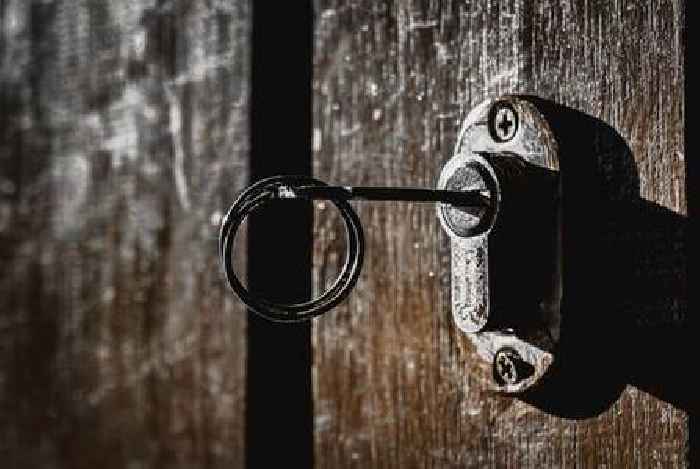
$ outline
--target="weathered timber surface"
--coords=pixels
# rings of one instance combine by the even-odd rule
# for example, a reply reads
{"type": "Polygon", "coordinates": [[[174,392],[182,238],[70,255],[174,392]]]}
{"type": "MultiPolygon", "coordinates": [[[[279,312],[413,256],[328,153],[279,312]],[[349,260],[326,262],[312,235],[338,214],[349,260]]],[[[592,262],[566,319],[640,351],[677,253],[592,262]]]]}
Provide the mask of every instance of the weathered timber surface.
{"type": "MultiPolygon", "coordinates": [[[[321,0],[316,17],[314,99],[314,175],[331,183],[433,187],[443,163],[451,156],[459,124],[470,108],[486,97],[514,91],[535,94],[587,113],[613,126],[631,147],[639,175],[640,197],[682,217],[686,213],[684,147],[683,1],[416,1],[374,2],[321,0]]],[[[515,399],[486,394],[473,349],[452,323],[449,293],[449,244],[430,205],[376,204],[358,205],[367,238],[367,254],[362,276],[348,302],[314,322],[315,459],[319,467],[678,467],[686,466],[687,416],[681,407],[631,385],[601,415],[579,420],[562,419],[515,399]]],[[[332,279],[332,268],[343,254],[342,227],[326,215],[332,208],[317,210],[314,281],[317,291],[332,279]]],[[[685,281],[682,255],[669,267],[680,294],[669,307],[683,311],[685,281]]]]}
{"type": "Polygon", "coordinates": [[[226,291],[218,271],[216,239],[220,212],[247,180],[250,6],[248,2],[172,1],[113,2],[8,0],[0,3],[0,456],[2,467],[90,468],[99,467],[240,467],[243,463],[245,321],[242,306],[226,291]]]}

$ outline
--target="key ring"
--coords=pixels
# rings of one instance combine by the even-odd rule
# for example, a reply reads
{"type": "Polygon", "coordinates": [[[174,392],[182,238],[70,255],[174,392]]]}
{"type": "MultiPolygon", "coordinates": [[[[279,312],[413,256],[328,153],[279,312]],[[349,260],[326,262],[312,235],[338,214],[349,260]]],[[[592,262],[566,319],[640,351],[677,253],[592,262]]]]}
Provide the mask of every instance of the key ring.
{"type": "Polygon", "coordinates": [[[271,321],[280,322],[298,322],[323,314],[344,300],[355,285],[362,266],[364,254],[364,236],[359,217],[348,201],[352,199],[381,201],[438,202],[459,208],[470,207],[493,207],[490,193],[483,193],[477,190],[440,190],[413,188],[330,186],[323,182],[308,176],[274,176],[257,182],[246,189],[236,200],[222,219],[219,235],[219,253],[224,273],[230,287],[251,310],[271,321]],[[238,230],[247,216],[266,202],[285,199],[330,200],[339,210],[345,225],[347,245],[345,263],[333,285],[320,296],[309,301],[289,304],[273,302],[253,294],[244,287],[236,275],[231,261],[234,242],[238,230]]]}
{"type": "Polygon", "coordinates": [[[221,261],[226,278],[230,287],[251,310],[271,321],[280,322],[296,322],[306,320],[322,314],[336,306],[349,294],[357,280],[363,263],[364,247],[364,236],[359,217],[347,201],[342,198],[330,196],[324,198],[331,201],[339,210],[345,225],[347,246],[347,251],[344,264],[334,284],[320,296],[310,301],[289,304],[273,302],[252,294],[242,284],[235,274],[231,260],[234,242],[238,230],[247,216],[265,203],[275,199],[299,198],[304,196],[294,192],[295,188],[304,187],[328,187],[324,182],[307,176],[275,176],[258,181],[245,190],[232,205],[222,220],[219,235],[219,246],[221,261]]]}

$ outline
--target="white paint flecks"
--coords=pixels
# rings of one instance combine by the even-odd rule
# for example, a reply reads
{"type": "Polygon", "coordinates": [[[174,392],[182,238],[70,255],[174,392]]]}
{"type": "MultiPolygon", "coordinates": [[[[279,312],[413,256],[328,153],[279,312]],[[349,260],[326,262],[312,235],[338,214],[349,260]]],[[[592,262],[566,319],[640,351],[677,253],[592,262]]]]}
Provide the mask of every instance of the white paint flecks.
{"type": "Polygon", "coordinates": [[[182,114],[179,100],[175,92],[169,87],[165,87],[166,96],[169,104],[169,111],[170,133],[173,141],[174,161],[174,171],[175,185],[180,203],[184,210],[189,210],[190,204],[184,168],[184,164],[185,156],[181,132],[182,114]]]}

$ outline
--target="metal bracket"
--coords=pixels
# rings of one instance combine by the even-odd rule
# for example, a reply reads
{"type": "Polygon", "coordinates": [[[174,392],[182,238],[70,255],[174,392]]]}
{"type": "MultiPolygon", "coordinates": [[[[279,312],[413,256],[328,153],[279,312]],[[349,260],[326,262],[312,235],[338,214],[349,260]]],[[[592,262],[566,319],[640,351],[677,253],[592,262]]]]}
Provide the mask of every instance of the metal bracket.
{"type": "Polygon", "coordinates": [[[519,393],[531,387],[543,377],[552,364],[560,330],[561,276],[561,223],[559,161],[557,142],[546,119],[526,97],[506,96],[485,101],[472,110],[465,119],[452,157],[443,168],[437,185],[440,190],[480,191],[491,198],[491,205],[484,207],[461,207],[439,204],[437,211],[442,226],[451,239],[452,312],[456,325],[467,335],[481,358],[491,365],[493,390],[507,393],[519,393]]]}

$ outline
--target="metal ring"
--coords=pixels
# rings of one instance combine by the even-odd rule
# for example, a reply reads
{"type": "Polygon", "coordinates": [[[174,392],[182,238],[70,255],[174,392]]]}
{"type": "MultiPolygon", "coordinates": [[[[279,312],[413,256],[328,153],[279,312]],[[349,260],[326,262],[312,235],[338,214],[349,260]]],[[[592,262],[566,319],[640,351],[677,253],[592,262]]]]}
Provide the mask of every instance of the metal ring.
{"type": "Polygon", "coordinates": [[[324,313],[331,309],[344,300],[354,286],[360,273],[364,254],[364,237],[359,217],[347,201],[336,198],[328,198],[339,210],[345,224],[347,244],[347,252],[345,262],[339,275],[331,287],[318,297],[306,302],[288,304],[272,302],[254,295],[245,288],[235,274],[231,260],[236,233],[247,216],[268,201],[278,198],[278,189],[282,186],[326,186],[323,182],[307,176],[277,176],[261,180],[247,188],[232,205],[222,220],[219,233],[219,252],[224,273],[230,287],[251,310],[269,320],[279,322],[294,322],[306,320],[324,313]]]}

